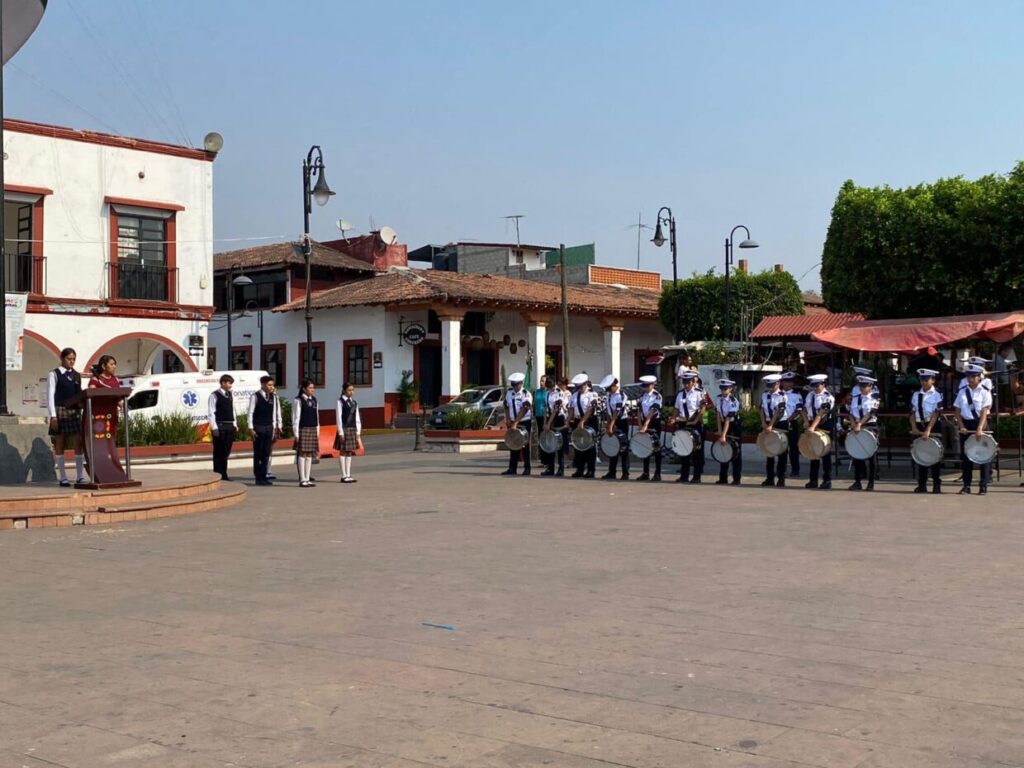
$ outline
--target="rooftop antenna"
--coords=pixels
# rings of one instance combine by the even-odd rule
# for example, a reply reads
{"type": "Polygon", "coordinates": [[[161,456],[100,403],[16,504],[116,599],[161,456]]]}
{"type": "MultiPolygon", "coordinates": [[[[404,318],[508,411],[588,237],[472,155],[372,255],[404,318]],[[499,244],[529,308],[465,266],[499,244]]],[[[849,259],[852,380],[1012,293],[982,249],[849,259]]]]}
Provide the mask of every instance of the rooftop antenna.
{"type": "Polygon", "coordinates": [[[642,233],[644,229],[650,230],[654,228],[642,223],[642,212],[638,212],[638,220],[636,224],[627,226],[627,229],[633,228],[637,228],[637,270],[640,270],[640,253],[642,233]]]}
{"type": "Polygon", "coordinates": [[[347,232],[353,230],[353,225],[347,221],[343,219],[337,219],[336,225],[339,230],[342,234],[343,238],[347,240],[347,232]]]}
{"type": "Polygon", "coordinates": [[[517,247],[521,247],[520,238],[520,233],[519,220],[526,216],[522,214],[516,214],[514,215],[509,215],[502,217],[508,220],[514,220],[516,232],[517,247]]]}

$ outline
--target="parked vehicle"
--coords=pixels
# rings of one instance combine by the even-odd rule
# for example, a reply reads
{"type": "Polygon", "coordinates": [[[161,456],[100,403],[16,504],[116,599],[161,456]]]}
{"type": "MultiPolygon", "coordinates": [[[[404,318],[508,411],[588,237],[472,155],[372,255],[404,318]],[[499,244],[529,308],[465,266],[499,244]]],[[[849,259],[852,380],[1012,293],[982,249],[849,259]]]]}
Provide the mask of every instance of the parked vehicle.
{"type": "Polygon", "coordinates": [[[432,410],[430,416],[429,425],[434,428],[445,428],[447,424],[447,415],[456,410],[466,409],[482,411],[489,419],[495,409],[501,410],[504,388],[497,385],[487,385],[467,389],[462,392],[453,400],[432,410]]]}
{"type": "Polygon", "coordinates": [[[180,413],[188,414],[196,425],[206,421],[209,396],[220,387],[220,379],[223,374],[228,373],[235,379],[232,391],[236,417],[247,414],[249,396],[260,388],[260,377],[267,375],[265,371],[243,370],[156,374],[134,377],[131,384],[135,390],[128,400],[129,413],[150,417],[180,413]]]}

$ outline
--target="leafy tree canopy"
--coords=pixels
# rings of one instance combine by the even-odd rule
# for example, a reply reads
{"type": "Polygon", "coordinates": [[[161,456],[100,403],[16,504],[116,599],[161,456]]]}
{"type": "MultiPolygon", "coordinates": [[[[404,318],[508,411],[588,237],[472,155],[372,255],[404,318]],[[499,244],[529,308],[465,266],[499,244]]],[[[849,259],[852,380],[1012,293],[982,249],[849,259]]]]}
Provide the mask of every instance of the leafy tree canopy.
{"type": "Polygon", "coordinates": [[[974,181],[956,177],[904,189],[857,187],[851,180],[842,185],[834,205],[822,257],[822,285],[824,302],[831,311],[861,311],[871,319],[984,313],[1024,308],[1024,163],[1019,163],[1009,175],[989,175],[974,181]]]}

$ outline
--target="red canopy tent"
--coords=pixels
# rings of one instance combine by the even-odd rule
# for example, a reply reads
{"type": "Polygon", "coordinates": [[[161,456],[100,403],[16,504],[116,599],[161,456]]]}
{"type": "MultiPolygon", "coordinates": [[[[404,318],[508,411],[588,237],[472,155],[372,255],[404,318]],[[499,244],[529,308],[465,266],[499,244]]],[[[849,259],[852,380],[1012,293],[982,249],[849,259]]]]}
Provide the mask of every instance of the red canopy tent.
{"type": "Polygon", "coordinates": [[[978,315],[863,321],[849,323],[840,327],[811,333],[813,339],[836,346],[863,351],[907,353],[931,347],[938,347],[969,339],[980,339],[998,342],[1010,341],[1024,332],[1024,310],[978,315]]]}

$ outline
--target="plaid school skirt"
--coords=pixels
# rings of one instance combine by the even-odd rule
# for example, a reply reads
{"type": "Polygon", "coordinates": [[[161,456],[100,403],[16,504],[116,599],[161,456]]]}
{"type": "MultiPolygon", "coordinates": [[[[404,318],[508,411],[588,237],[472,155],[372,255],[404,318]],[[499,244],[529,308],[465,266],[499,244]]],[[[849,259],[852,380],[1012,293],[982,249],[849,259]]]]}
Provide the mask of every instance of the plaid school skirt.
{"type": "Polygon", "coordinates": [[[82,411],[79,409],[71,409],[64,406],[57,406],[57,415],[58,423],[56,429],[50,428],[48,433],[52,436],[62,435],[69,436],[73,436],[81,434],[82,428],[82,411]]]}
{"type": "Polygon", "coordinates": [[[344,453],[353,453],[357,451],[359,442],[357,430],[353,427],[345,427],[341,433],[337,433],[334,444],[334,449],[344,453]]]}
{"type": "Polygon", "coordinates": [[[318,429],[315,427],[300,427],[295,443],[295,449],[301,453],[308,453],[316,455],[319,453],[319,442],[318,429]]]}

